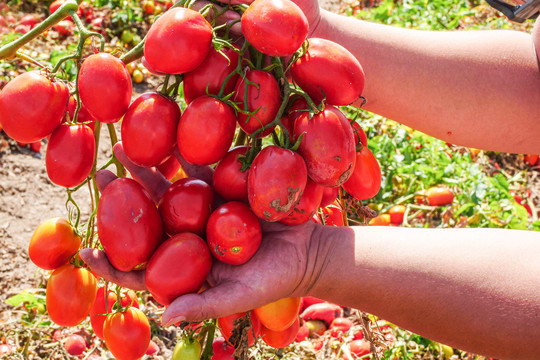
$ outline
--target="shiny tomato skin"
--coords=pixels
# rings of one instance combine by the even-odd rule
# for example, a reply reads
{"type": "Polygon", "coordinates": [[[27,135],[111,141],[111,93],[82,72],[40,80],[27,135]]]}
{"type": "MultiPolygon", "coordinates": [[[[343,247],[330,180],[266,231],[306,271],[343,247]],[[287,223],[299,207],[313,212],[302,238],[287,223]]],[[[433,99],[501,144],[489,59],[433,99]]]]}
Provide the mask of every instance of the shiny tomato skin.
{"type": "Polygon", "coordinates": [[[0,125],[8,136],[19,142],[30,143],[37,141],[51,134],[56,127],[60,125],[65,112],[69,97],[68,88],[62,83],[50,80],[36,71],[31,71],[17,76],[5,86],[0,94],[0,125]]]}
{"type": "MultiPolygon", "coordinates": [[[[226,47],[221,49],[221,53],[211,48],[203,63],[193,70],[185,74],[183,82],[184,97],[187,104],[191,103],[196,98],[207,94],[218,95],[225,80],[238,66],[239,56],[237,52],[230,48],[226,47]]],[[[227,95],[233,91],[239,75],[235,74],[230,77],[227,81],[223,95],[227,95]]]]}
{"type": "Polygon", "coordinates": [[[292,212],[288,214],[289,215],[280,221],[280,222],[287,225],[298,225],[306,222],[310,220],[320,206],[324,188],[308,178],[305,189],[298,203],[294,208],[292,212]]]}
{"type": "Polygon", "coordinates": [[[106,123],[112,123],[117,122],[123,117],[127,110],[131,100],[132,92],[132,84],[131,77],[124,63],[116,57],[106,53],[99,53],[88,56],[83,62],[80,69],[78,87],[81,100],[94,119],[106,123]]]}
{"type": "Polygon", "coordinates": [[[176,143],[176,133],[181,114],[180,108],[175,101],[156,92],[151,92],[140,95],[129,107],[122,122],[121,131],[123,147],[128,158],[137,165],[144,167],[148,167],[157,166],[169,157],[173,153],[176,143]]]}
{"type": "Polygon", "coordinates": [[[209,217],[207,225],[207,239],[208,245],[214,257],[224,263],[234,265],[240,265],[246,263],[255,254],[259,247],[262,239],[262,235],[260,223],[258,218],[251,210],[248,205],[242,202],[234,201],[225,204],[216,209],[209,217]]]}
{"type": "Polygon", "coordinates": [[[352,128],[346,118],[339,109],[329,105],[322,111],[310,117],[308,113],[301,114],[295,122],[294,137],[296,139],[303,135],[298,151],[305,161],[308,169],[308,176],[319,185],[327,187],[336,187],[342,185],[351,175],[354,169],[356,160],[355,152],[356,148],[352,128]]]}
{"type": "Polygon", "coordinates": [[[212,33],[212,27],[204,17],[199,13],[190,9],[177,7],[168,11],[155,21],[148,31],[144,48],[144,56],[149,65],[154,71],[171,74],[182,74],[194,70],[203,62],[211,47],[212,33]]]}
{"type": "Polygon", "coordinates": [[[325,207],[331,204],[337,199],[339,192],[339,187],[332,188],[328,188],[326,187],[324,188],[323,189],[323,194],[321,200],[320,207],[324,208],[325,207]]]}
{"type": "Polygon", "coordinates": [[[343,189],[358,200],[365,200],[374,197],[379,191],[381,184],[381,172],[379,164],[377,160],[371,151],[367,147],[363,147],[362,150],[356,152],[356,166],[349,180],[343,184],[343,189]]]}
{"type": "Polygon", "coordinates": [[[96,297],[93,305],[90,311],[90,320],[91,326],[94,332],[97,337],[103,340],[103,329],[104,323],[107,318],[107,314],[112,313],[112,309],[117,300],[117,296],[112,290],[108,289],[108,295],[106,299],[105,294],[105,287],[98,288],[96,297]]]}
{"type": "MultiPolygon", "coordinates": [[[[223,336],[228,343],[232,345],[230,338],[233,333],[234,326],[234,322],[240,318],[246,316],[246,312],[242,312],[218,318],[218,326],[223,336]]],[[[258,318],[250,311],[250,315],[251,325],[252,329],[249,330],[248,337],[248,341],[250,347],[254,344],[255,340],[260,334],[261,328],[261,324],[258,318]]]]}
{"type": "MultiPolygon", "coordinates": [[[[95,127],[95,121],[84,105],[81,102],[81,107],[77,116],[77,123],[84,123],[94,131],[95,127]]],[[[69,100],[67,110],[68,115],[69,113],[69,119],[74,122],[74,117],[77,105],[76,97],[72,95],[69,100]]],[[[63,121],[66,122],[67,120],[67,115],[63,121]]]]}
{"type": "Polygon", "coordinates": [[[51,135],[46,154],[46,167],[48,175],[52,182],[56,184],[67,188],[76,186],[83,182],[90,174],[93,167],[95,154],[95,141],[93,131],[86,125],[75,125],[61,124],[51,135]]]}
{"type": "Polygon", "coordinates": [[[71,257],[76,254],[81,243],[81,238],[75,233],[73,228],[67,219],[63,218],[52,218],[41,223],[35,231],[31,238],[28,252],[30,258],[35,265],[45,270],[53,270],[63,265],[68,263],[71,257]]]}
{"type": "Polygon", "coordinates": [[[268,345],[275,348],[283,348],[289,345],[294,342],[300,328],[298,315],[297,315],[292,325],[285,329],[281,331],[277,331],[269,329],[261,325],[261,336],[263,341],[268,345]]]}
{"type": "Polygon", "coordinates": [[[290,327],[298,318],[301,302],[301,297],[289,297],[287,298],[283,298],[255,309],[253,311],[257,316],[263,326],[274,331],[283,331],[290,327]]]}
{"type": "Polygon", "coordinates": [[[148,264],[145,275],[145,282],[148,289],[157,302],[165,306],[169,305],[173,300],[182,295],[197,292],[204,283],[211,269],[212,263],[212,257],[205,241],[200,237],[192,233],[185,232],[174,236],[163,243],[155,252],[148,264]]]}
{"type": "Polygon", "coordinates": [[[86,318],[90,311],[94,302],[97,291],[97,282],[95,277],[87,270],[83,268],[78,268],[70,264],[66,264],[53,271],[48,281],[46,295],[46,305],[49,316],[54,323],[61,326],[75,326],[79,324],[86,318]]]}
{"type": "Polygon", "coordinates": [[[200,342],[194,339],[191,340],[187,339],[181,339],[176,344],[172,355],[171,360],[199,360],[201,356],[202,350],[200,342]]]}
{"type": "Polygon", "coordinates": [[[346,49],[340,45],[329,40],[317,38],[312,38],[308,40],[309,46],[307,53],[296,61],[291,68],[291,72],[293,80],[316,101],[322,101],[324,92],[326,99],[326,103],[337,106],[343,106],[351,104],[361,96],[364,86],[364,73],[362,67],[357,59],[346,49]]]}
{"type": "Polygon", "coordinates": [[[343,213],[341,209],[335,203],[332,205],[330,205],[322,209],[322,212],[325,219],[325,224],[328,226],[344,226],[343,213]]]}
{"type": "Polygon", "coordinates": [[[241,20],[242,32],[248,42],[252,45],[259,51],[267,55],[280,57],[292,55],[302,44],[307,37],[308,31],[308,21],[300,7],[290,0],[255,0],[243,14],[241,20]]]}
{"type": "Polygon", "coordinates": [[[157,169],[169,180],[173,179],[181,169],[181,165],[175,155],[173,154],[166,160],[157,166],[157,169]]]}
{"type": "Polygon", "coordinates": [[[278,221],[284,218],[291,212],[298,201],[304,190],[307,182],[307,172],[306,165],[302,157],[298,154],[290,150],[271,145],[263,149],[255,158],[250,169],[248,177],[248,195],[249,203],[253,211],[258,217],[267,221],[278,221]]]}
{"type": "Polygon", "coordinates": [[[240,113],[238,115],[238,124],[247,134],[251,134],[265,125],[265,130],[259,135],[263,136],[271,133],[271,128],[267,128],[266,126],[274,120],[278,112],[281,101],[281,96],[279,86],[277,81],[271,73],[260,70],[250,70],[246,73],[245,78],[249,83],[242,78],[238,79],[235,89],[234,101],[240,102],[239,107],[246,111],[245,103],[247,103],[247,111],[256,113],[251,116],[240,113]],[[247,86],[247,97],[245,96],[247,86]]]}
{"type": "Polygon", "coordinates": [[[449,189],[444,187],[438,186],[437,187],[433,187],[427,190],[427,196],[428,204],[432,206],[442,206],[447,205],[452,203],[454,199],[454,193],[449,189]]]}
{"type": "Polygon", "coordinates": [[[119,178],[108,184],[102,193],[97,212],[97,226],[99,239],[109,260],[114,267],[121,271],[129,271],[144,266],[162,241],[163,229],[162,222],[156,206],[142,186],[134,180],[127,178],[119,178]]]}
{"type": "Polygon", "coordinates": [[[225,339],[225,338],[221,336],[214,338],[212,346],[213,352],[212,360],[234,360],[234,351],[235,351],[234,347],[229,344],[225,339]]]}
{"type": "Polygon", "coordinates": [[[220,161],[215,169],[213,176],[213,186],[215,191],[224,199],[228,201],[239,201],[248,202],[247,184],[249,169],[241,172],[242,164],[239,160],[239,156],[245,156],[247,152],[247,146],[239,146],[230,150],[224,158],[220,161]]]}
{"type": "Polygon", "coordinates": [[[158,206],[159,212],[163,220],[164,226],[166,233],[172,236],[182,232],[191,232],[204,237],[206,230],[206,224],[211,213],[214,196],[213,190],[208,184],[201,180],[192,178],[185,178],[177,181],[166,190],[161,199],[158,206]]]}
{"type": "Polygon", "coordinates": [[[177,145],[181,155],[191,164],[200,165],[210,165],[222,159],[227,153],[232,143],[236,127],[236,116],[232,108],[223,102],[214,98],[204,95],[196,99],[189,104],[181,118],[178,126],[177,135],[177,145]]]}
{"type": "Polygon", "coordinates": [[[140,310],[134,307],[130,307],[124,312],[119,312],[108,316],[103,327],[103,336],[107,347],[117,360],[133,360],[138,359],[145,355],[147,349],[151,339],[151,329],[146,315],[140,310]]]}
{"type": "Polygon", "coordinates": [[[404,216],[406,209],[407,208],[403,205],[396,205],[389,209],[388,214],[389,214],[391,219],[391,223],[396,224],[402,224],[403,222],[404,216]]]}
{"type": "Polygon", "coordinates": [[[368,141],[367,136],[363,129],[361,127],[358,122],[353,122],[352,125],[355,141],[358,146],[359,142],[363,146],[368,146],[368,141]]]}

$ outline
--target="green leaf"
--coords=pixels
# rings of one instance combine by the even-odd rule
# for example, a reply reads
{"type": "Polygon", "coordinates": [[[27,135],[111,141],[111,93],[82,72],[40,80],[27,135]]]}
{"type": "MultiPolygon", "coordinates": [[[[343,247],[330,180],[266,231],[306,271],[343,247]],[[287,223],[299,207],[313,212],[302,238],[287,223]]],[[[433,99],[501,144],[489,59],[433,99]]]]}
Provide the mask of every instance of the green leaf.
{"type": "Polygon", "coordinates": [[[7,304],[16,307],[25,303],[29,304],[31,306],[37,306],[40,302],[44,303],[42,299],[37,298],[34,294],[28,293],[21,293],[11,297],[5,301],[7,304]]]}

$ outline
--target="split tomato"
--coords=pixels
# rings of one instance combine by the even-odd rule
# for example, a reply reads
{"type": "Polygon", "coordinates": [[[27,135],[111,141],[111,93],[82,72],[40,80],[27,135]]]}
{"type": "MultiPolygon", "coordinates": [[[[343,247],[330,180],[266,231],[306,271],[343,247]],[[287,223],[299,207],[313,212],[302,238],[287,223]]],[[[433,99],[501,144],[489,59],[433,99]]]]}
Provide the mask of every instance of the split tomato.
{"type": "Polygon", "coordinates": [[[289,215],[280,221],[280,222],[287,225],[298,225],[306,222],[310,220],[316,212],[320,205],[324,188],[308,178],[304,192],[300,198],[298,204],[294,207],[293,211],[288,214],[289,215]]]}

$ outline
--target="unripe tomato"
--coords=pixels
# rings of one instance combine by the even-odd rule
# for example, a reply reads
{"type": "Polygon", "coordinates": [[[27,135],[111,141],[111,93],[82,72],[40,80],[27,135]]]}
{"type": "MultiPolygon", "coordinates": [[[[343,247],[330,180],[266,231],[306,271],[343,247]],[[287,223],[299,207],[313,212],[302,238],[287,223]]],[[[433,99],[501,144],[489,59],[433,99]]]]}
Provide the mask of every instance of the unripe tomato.
{"type": "Polygon", "coordinates": [[[6,85],[0,93],[0,123],[5,133],[18,142],[29,143],[37,141],[49,135],[61,122],[65,112],[69,97],[69,92],[67,86],[60,82],[50,80],[36,71],[31,71],[17,76],[6,85]]]}
{"type": "Polygon", "coordinates": [[[201,356],[202,349],[199,341],[195,340],[182,339],[178,341],[174,348],[171,360],[199,360],[201,356]]]}
{"type": "Polygon", "coordinates": [[[193,70],[199,66],[204,60],[210,49],[212,37],[212,27],[204,17],[199,13],[193,10],[186,8],[177,7],[170,10],[156,20],[147,33],[144,49],[144,56],[150,67],[156,71],[171,74],[182,74],[193,70]]]}
{"type": "Polygon", "coordinates": [[[195,234],[184,232],[173,237],[165,241],[154,253],[148,264],[145,275],[145,282],[148,289],[158,303],[166,306],[179,296],[190,293],[194,293],[198,291],[204,283],[211,269],[212,263],[212,257],[205,241],[195,234]]]}
{"type": "Polygon", "coordinates": [[[388,212],[390,216],[390,219],[393,224],[402,224],[403,222],[404,216],[406,209],[407,208],[403,205],[396,205],[391,208],[390,208],[388,212]]]}
{"type": "Polygon", "coordinates": [[[146,315],[140,310],[134,307],[130,307],[124,312],[120,312],[110,315],[108,315],[103,327],[103,334],[106,345],[117,360],[133,360],[138,359],[145,354],[151,339],[151,329],[146,315]]]}
{"type": "Polygon", "coordinates": [[[297,335],[299,331],[299,319],[297,315],[292,325],[285,329],[281,331],[277,331],[269,329],[261,325],[261,333],[262,339],[266,344],[275,348],[283,348],[289,345],[294,342],[297,335]]]}
{"type": "Polygon", "coordinates": [[[213,186],[215,191],[224,199],[228,201],[241,201],[248,202],[247,184],[249,169],[241,172],[242,164],[238,157],[245,156],[247,152],[247,146],[239,146],[230,150],[224,158],[220,161],[215,169],[213,176],[213,186]]]}
{"type": "Polygon", "coordinates": [[[373,218],[369,221],[369,225],[374,226],[389,226],[391,223],[391,216],[388,214],[381,214],[373,218]]]}
{"type": "Polygon", "coordinates": [[[81,243],[81,238],[76,235],[73,228],[67,219],[61,218],[52,218],[40,224],[32,236],[29,246],[29,256],[33,263],[39,267],[46,270],[53,270],[67,263],[77,252],[81,243]]]}
{"type": "Polygon", "coordinates": [[[63,326],[75,326],[79,324],[86,318],[90,311],[94,302],[97,291],[97,281],[93,274],[89,271],[83,268],[78,268],[70,264],[66,264],[53,271],[48,281],[46,295],[46,302],[47,310],[52,321],[58,325],[63,326]]]}
{"type": "MultiPolygon", "coordinates": [[[[227,342],[233,345],[230,340],[235,325],[234,322],[242,317],[246,316],[246,312],[242,312],[219,318],[218,319],[218,326],[223,336],[227,342]]],[[[259,319],[251,312],[250,314],[251,328],[248,333],[248,340],[249,346],[253,345],[255,341],[254,339],[260,335],[261,325],[259,319]]]]}
{"type": "Polygon", "coordinates": [[[367,147],[363,147],[362,150],[356,152],[356,164],[350,179],[343,184],[343,189],[352,196],[359,200],[365,200],[374,197],[380,189],[381,183],[381,172],[379,164],[377,160],[371,151],[367,147]]]}
{"type": "Polygon", "coordinates": [[[148,14],[153,14],[155,10],[155,6],[154,1],[150,0],[144,2],[142,7],[145,13],[148,14]]]}
{"type": "Polygon", "coordinates": [[[137,69],[133,71],[132,77],[133,75],[133,81],[136,83],[140,83],[144,80],[144,76],[141,70],[137,69]]]}
{"type": "Polygon", "coordinates": [[[97,337],[103,340],[103,329],[104,323],[107,317],[108,316],[104,314],[111,314],[113,305],[117,302],[117,297],[115,293],[109,289],[108,291],[107,298],[105,296],[105,287],[98,288],[96,297],[93,305],[90,311],[90,320],[91,326],[94,332],[97,337]]]}
{"type": "Polygon", "coordinates": [[[281,220],[280,222],[287,225],[298,225],[306,222],[310,220],[316,212],[320,205],[324,188],[308,178],[304,192],[300,198],[299,202],[295,206],[292,212],[289,213],[288,216],[281,220]]]}
{"type": "Polygon", "coordinates": [[[99,53],[90,56],[84,60],[81,66],[78,85],[81,100],[93,117],[97,120],[107,123],[113,123],[118,121],[123,117],[127,110],[131,100],[132,92],[132,83],[130,75],[124,63],[116,57],[106,53],[99,53]]]}
{"type": "Polygon", "coordinates": [[[443,187],[434,187],[427,190],[427,198],[429,205],[434,206],[442,206],[447,205],[452,203],[454,199],[454,194],[450,189],[443,187]]]}
{"type": "Polygon", "coordinates": [[[253,311],[265,328],[278,332],[283,331],[292,326],[295,321],[297,321],[300,308],[301,298],[299,297],[289,297],[287,298],[283,298],[255,309],[253,311]]]}

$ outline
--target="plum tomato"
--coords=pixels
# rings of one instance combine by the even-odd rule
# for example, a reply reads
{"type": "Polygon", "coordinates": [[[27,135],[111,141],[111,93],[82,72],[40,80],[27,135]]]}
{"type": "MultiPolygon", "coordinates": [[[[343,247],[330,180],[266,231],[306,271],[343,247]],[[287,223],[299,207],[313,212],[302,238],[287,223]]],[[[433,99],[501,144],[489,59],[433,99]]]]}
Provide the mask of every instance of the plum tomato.
{"type": "Polygon", "coordinates": [[[234,360],[234,351],[235,351],[234,347],[227,343],[224,337],[219,336],[219,337],[214,338],[212,345],[213,353],[212,360],[234,360]]]}
{"type": "Polygon", "coordinates": [[[46,293],[46,305],[48,313],[52,321],[58,325],[63,326],[75,326],[81,323],[88,315],[94,303],[97,291],[97,280],[91,272],[83,268],[78,268],[73,265],[68,263],[54,270],[51,275],[48,281],[46,293]]]}
{"type": "Polygon", "coordinates": [[[263,149],[255,158],[251,166],[248,177],[248,195],[249,203],[253,211],[258,217],[267,221],[278,221],[284,218],[291,212],[303,193],[307,182],[307,171],[305,162],[299,154],[289,150],[272,145],[263,149]]]}
{"type": "Polygon", "coordinates": [[[94,134],[91,128],[86,125],[76,125],[62,124],[55,129],[51,135],[46,153],[46,167],[47,173],[51,181],[56,184],[67,188],[76,186],[83,182],[90,174],[93,168],[95,153],[95,143],[94,134]]]}
{"type": "Polygon", "coordinates": [[[118,312],[108,316],[103,326],[103,335],[105,343],[110,351],[117,360],[131,360],[138,359],[145,355],[151,339],[151,329],[146,315],[140,310],[134,307],[130,307],[124,312],[118,312]]]}
{"type": "Polygon", "coordinates": [[[322,217],[323,215],[325,221],[325,225],[330,226],[344,226],[343,213],[343,212],[338,205],[337,205],[335,201],[334,203],[330,205],[323,208],[322,209],[322,217]]]}
{"type": "MultiPolygon", "coordinates": [[[[84,123],[94,131],[95,129],[95,121],[84,105],[81,102],[81,106],[77,115],[77,123],[84,123]]],[[[70,121],[73,121],[75,113],[77,106],[77,102],[75,96],[72,95],[69,100],[67,110],[69,117],[70,121]]],[[[67,116],[63,120],[65,123],[67,120],[67,116]]]]}
{"type": "Polygon", "coordinates": [[[287,225],[298,225],[306,222],[310,220],[316,212],[320,205],[324,188],[308,178],[305,189],[298,203],[287,217],[283,218],[280,222],[287,225]]]}
{"type": "Polygon", "coordinates": [[[163,243],[155,252],[148,264],[145,275],[145,282],[148,289],[157,302],[165,306],[169,305],[173,300],[182,295],[197,292],[204,283],[211,269],[212,263],[212,257],[205,241],[200,237],[192,233],[186,232],[174,236],[163,243]]]}
{"type": "Polygon", "coordinates": [[[187,8],[177,7],[168,11],[156,20],[152,25],[147,33],[144,48],[144,56],[150,67],[155,71],[170,74],[182,74],[194,70],[203,62],[211,47],[212,33],[212,27],[204,17],[199,13],[193,10],[187,8]]]}
{"type": "Polygon", "coordinates": [[[262,236],[261,226],[258,218],[251,210],[248,205],[242,202],[234,201],[225,204],[216,209],[209,217],[207,225],[207,239],[208,245],[214,257],[224,263],[234,265],[240,265],[246,263],[255,254],[259,247],[261,242],[262,236]]]}
{"type": "Polygon", "coordinates": [[[452,191],[445,187],[440,186],[436,186],[431,188],[427,190],[427,196],[428,204],[432,206],[442,206],[447,205],[452,203],[454,199],[454,195],[452,191]]]}
{"type": "Polygon", "coordinates": [[[391,223],[396,224],[402,224],[403,222],[404,216],[406,209],[407,208],[403,205],[394,205],[389,209],[388,214],[390,215],[391,223]]]}
{"type": "Polygon", "coordinates": [[[31,238],[28,252],[30,258],[34,264],[43,269],[48,270],[53,270],[63,265],[68,263],[71,257],[76,254],[81,243],[81,238],[75,232],[68,220],[64,218],[52,218],[41,223],[35,231],[31,238]]]}
{"type": "Polygon", "coordinates": [[[372,152],[367,147],[363,147],[361,150],[356,152],[356,165],[352,174],[348,181],[343,184],[343,189],[353,197],[359,200],[365,200],[374,197],[379,191],[381,184],[381,172],[379,164],[372,152]]]}
{"type": "Polygon", "coordinates": [[[180,108],[175,101],[156,92],[151,92],[140,95],[129,107],[122,122],[121,131],[122,141],[125,152],[129,159],[137,165],[144,167],[149,167],[156,166],[164,161],[173,153],[176,143],[176,133],[181,114],[180,108]]]}
{"type": "Polygon", "coordinates": [[[337,199],[339,192],[339,187],[331,188],[329,188],[325,187],[324,189],[323,187],[323,192],[320,205],[323,208],[331,204],[337,199]]]}
{"type": "Polygon", "coordinates": [[[297,118],[294,128],[294,138],[297,139],[303,134],[302,140],[298,149],[299,154],[303,157],[306,163],[309,177],[318,184],[327,187],[334,187],[339,186],[349,179],[355,167],[356,158],[355,154],[356,150],[353,131],[349,122],[339,109],[329,105],[324,110],[310,117],[309,113],[303,113],[297,118]]]}
{"type": "Polygon", "coordinates": [[[301,301],[301,297],[289,297],[287,298],[283,298],[262,306],[253,310],[263,326],[274,331],[283,331],[288,328],[297,320],[300,308],[301,301]]]}
{"type": "MultiPolygon", "coordinates": [[[[235,325],[235,321],[247,315],[247,312],[242,312],[218,318],[218,326],[223,336],[228,343],[234,346],[231,339],[235,325]]],[[[261,330],[261,324],[257,316],[250,312],[251,329],[249,330],[248,337],[248,341],[250,347],[255,343],[255,338],[259,337],[261,330]]]]}
{"type": "Polygon", "coordinates": [[[199,165],[209,165],[217,162],[223,158],[227,153],[232,143],[236,128],[236,116],[233,109],[228,105],[221,101],[209,96],[204,95],[196,99],[189,104],[181,118],[178,126],[177,135],[177,145],[180,153],[188,163],[199,165]]]}
{"type": "Polygon", "coordinates": [[[241,171],[242,165],[241,161],[239,159],[240,156],[245,156],[247,152],[247,146],[239,146],[230,150],[227,154],[218,164],[215,169],[213,176],[213,186],[215,191],[224,199],[228,201],[239,201],[248,202],[247,185],[249,170],[241,171]]]}
{"type": "Polygon", "coordinates": [[[264,326],[261,326],[261,336],[263,341],[268,345],[275,348],[283,348],[289,345],[294,342],[299,331],[299,319],[297,315],[292,325],[285,329],[281,331],[277,331],[269,329],[264,326]]]}
{"type": "Polygon", "coordinates": [[[96,297],[93,305],[90,311],[90,320],[91,326],[94,332],[97,337],[103,340],[103,326],[108,314],[112,313],[112,309],[117,300],[117,295],[109,288],[107,298],[105,296],[105,287],[98,288],[96,297]]]}
{"type": "Polygon", "coordinates": [[[178,160],[174,154],[158,165],[157,164],[157,168],[162,174],[164,176],[169,180],[173,179],[178,173],[181,169],[181,165],[178,160]]]}
{"type": "Polygon", "coordinates": [[[99,53],[88,56],[83,62],[80,69],[78,85],[81,101],[85,106],[94,119],[106,123],[111,123],[118,122],[125,114],[130,104],[132,93],[132,84],[131,77],[124,63],[116,57],[106,53],[99,53]]]}
{"type": "Polygon", "coordinates": [[[193,178],[185,178],[177,181],[168,188],[161,198],[158,206],[159,212],[163,220],[164,226],[166,233],[172,236],[181,232],[191,232],[201,236],[205,235],[208,218],[212,212],[212,208],[214,197],[213,189],[208,184],[201,180],[193,178]]]}
{"type": "Polygon", "coordinates": [[[69,91],[66,85],[58,81],[53,81],[36,71],[31,71],[17,76],[4,87],[0,94],[0,124],[7,135],[17,141],[24,143],[31,143],[39,140],[51,134],[56,127],[60,125],[65,113],[69,97],[69,91]]]}
{"type": "Polygon", "coordinates": [[[98,235],[104,250],[113,266],[120,271],[128,271],[143,267],[148,261],[154,251],[162,241],[163,227],[160,215],[154,203],[142,186],[133,179],[125,178],[119,178],[108,184],[103,191],[97,209],[97,225],[98,235]]]}
{"type": "Polygon", "coordinates": [[[363,146],[367,147],[368,145],[367,135],[366,134],[358,122],[353,122],[352,125],[354,135],[357,146],[360,142],[363,146]]]}
{"type": "Polygon", "coordinates": [[[308,33],[308,21],[300,7],[290,0],[254,0],[243,14],[241,20],[242,32],[248,42],[259,51],[267,55],[280,57],[289,56],[298,50],[307,37],[308,33]]]}
{"type": "Polygon", "coordinates": [[[369,225],[372,226],[389,226],[391,223],[391,216],[388,214],[380,214],[375,217],[371,219],[370,218],[369,225]]]}
{"type": "Polygon", "coordinates": [[[325,103],[337,106],[343,106],[351,104],[361,96],[364,86],[364,73],[361,65],[357,59],[344,47],[332,41],[318,38],[311,38],[308,40],[309,46],[305,55],[298,59],[291,68],[291,72],[293,80],[316,101],[322,101],[323,97],[327,98],[325,103]]]}

